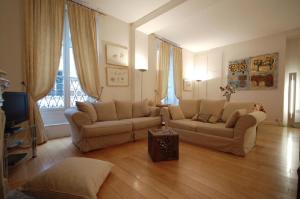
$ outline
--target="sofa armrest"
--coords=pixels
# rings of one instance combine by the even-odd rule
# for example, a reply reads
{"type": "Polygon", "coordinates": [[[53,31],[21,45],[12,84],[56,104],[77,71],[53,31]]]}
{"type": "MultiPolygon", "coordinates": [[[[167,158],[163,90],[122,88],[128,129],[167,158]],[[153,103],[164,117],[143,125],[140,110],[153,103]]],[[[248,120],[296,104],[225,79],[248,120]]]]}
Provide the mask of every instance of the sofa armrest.
{"type": "Polygon", "coordinates": [[[76,126],[79,131],[83,125],[89,125],[93,123],[87,114],[78,110],[75,108],[69,108],[71,109],[66,109],[64,113],[66,117],[70,124],[71,125],[76,126]]]}
{"type": "Polygon", "coordinates": [[[247,130],[247,129],[251,127],[256,126],[260,123],[265,120],[266,116],[267,115],[263,112],[259,111],[255,111],[255,112],[250,113],[243,116],[239,118],[234,128],[234,137],[238,137],[243,135],[247,130]]]}
{"type": "Polygon", "coordinates": [[[161,109],[162,121],[165,122],[166,126],[168,126],[171,119],[170,114],[168,108],[169,107],[162,107],[161,109]]]}

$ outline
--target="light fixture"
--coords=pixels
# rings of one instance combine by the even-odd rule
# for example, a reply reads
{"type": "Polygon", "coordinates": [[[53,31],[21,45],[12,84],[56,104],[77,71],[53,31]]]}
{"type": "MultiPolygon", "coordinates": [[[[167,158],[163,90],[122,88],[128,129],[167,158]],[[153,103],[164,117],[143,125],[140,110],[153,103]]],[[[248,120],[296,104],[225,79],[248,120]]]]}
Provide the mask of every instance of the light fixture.
{"type": "Polygon", "coordinates": [[[139,71],[140,71],[141,75],[141,92],[140,90],[141,94],[140,92],[141,98],[141,103],[143,99],[143,73],[147,71],[148,69],[148,67],[142,66],[134,68],[139,71]]]}

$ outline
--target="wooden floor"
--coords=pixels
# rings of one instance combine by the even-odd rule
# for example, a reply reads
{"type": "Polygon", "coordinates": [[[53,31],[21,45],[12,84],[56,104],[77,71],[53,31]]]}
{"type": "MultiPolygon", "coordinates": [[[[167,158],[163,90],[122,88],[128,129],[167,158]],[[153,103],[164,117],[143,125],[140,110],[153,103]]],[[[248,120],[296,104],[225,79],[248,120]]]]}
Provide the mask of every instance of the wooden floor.
{"type": "Polygon", "coordinates": [[[124,198],[128,199],[141,198],[157,199],[164,198],[216,198],[221,199],[232,198],[236,198],[240,199],[245,198],[296,198],[297,177],[296,172],[299,160],[299,141],[300,129],[285,128],[269,126],[261,126],[258,133],[257,146],[244,158],[204,148],[186,143],[180,143],[180,160],[154,163],[150,159],[147,153],[147,143],[145,140],[121,145],[85,154],[80,154],[72,144],[70,138],[59,139],[50,141],[38,148],[38,157],[18,166],[10,171],[9,183],[11,188],[18,187],[28,179],[67,157],[76,156],[83,156],[98,159],[107,160],[115,164],[111,174],[100,190],[99,194],[99,198],[124,198]]]}

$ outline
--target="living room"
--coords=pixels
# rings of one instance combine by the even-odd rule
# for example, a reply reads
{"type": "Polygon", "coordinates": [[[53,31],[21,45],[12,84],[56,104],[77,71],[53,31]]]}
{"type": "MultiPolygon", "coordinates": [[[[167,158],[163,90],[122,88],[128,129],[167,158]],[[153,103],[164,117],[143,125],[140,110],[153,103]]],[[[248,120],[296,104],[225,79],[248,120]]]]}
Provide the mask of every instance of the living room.
{"type": "Polygon", "coordinates": [[[129,0],[123,1],[109,0],[3,0],[0,4],[1,43],[0,52],[1,85],[4,99],[1,118],[6,117],[1,138],[2,158],[14,154],[25,154],[21,161],[1,165],[0,173],[3,180],[0,191],[2,197],[13,198],[191,198],[297,198],[298,183],[300,120],[300,2],[296,0],[256,0],[252,1],[226,0],[129,0]],[[163,152],[158,153],[155,144],[159,139],[161,150],[171,155],[169,150],[177,151],[166,161],[159,161],[163,152]],[[8,136],[7,131],[21,127],[25,130],[8,136]],[[19,113],[13,117],[8,113],[11,109],[19,113]],[[69,178],[68,172],[82,173],[69,178]],[[13,149],[6,148],[17,143],[21,145],[13,149]],[[161,141],[160,136],[165,136],[166,140],[161,141]],[[7,127],[15,122],[19,125],[7,127]]]}

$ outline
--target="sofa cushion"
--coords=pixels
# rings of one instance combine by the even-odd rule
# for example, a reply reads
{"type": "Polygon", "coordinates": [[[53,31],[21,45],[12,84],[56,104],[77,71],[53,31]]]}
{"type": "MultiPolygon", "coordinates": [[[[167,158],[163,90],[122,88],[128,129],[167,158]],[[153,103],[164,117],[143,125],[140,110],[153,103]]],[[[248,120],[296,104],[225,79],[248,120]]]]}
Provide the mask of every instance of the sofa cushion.
{"type": "Polygon", "coordinates": [[[134,102],[132,105],[132,112],[133,118],[148,116],[150,114],[149,105],[148,106],[149,102],[147,99],[146,99],[141,102],[134,102]]]}
{"type": "Polygon", "coordinates": [[[109,121],[97,122],[91,125],[87,125],[82,127],[83,134],[82,136],[87,138],[92,137],[104,136],[107,135],[124,133],[133,131],[132,130],[132,122],[129,118],[129,120],[123,120],[109,121]]]}
{"type": "Polygon", "coordinates": [[[225,127],[228,128],[234,128],[236,123],[240,117],[246,114],[247,114],[247,110],[245,109],[239,109],[237,110],[236,110],[230,115],[225,124],[225,127]]]}
{"type": "Polygon", "coordinates": [[[212,116],[209,118],[209,122],[214,123],[216,123],[221,117],[222,111],[224,107],[225,101],[226,100],[201,100],[200,108],[199,113],[200,114],[209,114],[212,116]]]}
{"type": "Polygon", "coordinates": [[[133,118],[132,120],[133,126],[133,130],[137,130],[149,128],[155,127],[160,125],[161,123],[161,118],[159,117],[142,117],[138,118],[133,118]]]}
{"type": "Polygon", "coordinates": [[[235,110],[242,109],[246,109],[248,114],[248,111],[249,113],[252,108],[253,110],[254,104],[255,103],[247,102],[230,102],[225,105],[224,110],[222,114],[222,117],[221,118],[223,122],[226,122],[229,117],[235,110]]]}
{"type": "Polygon", "coordinates": [[[196,131],[197,125],[200,122],[196,121],[192,121],[191,119],[185,119],[181,120],[170,120],[169,125],[171,127],[181,129],[192,131],[196,131]]]}
{"type": "Polygon", "coordinates": [[[93,104],[97,113],[97,120],[100,121],[108,121],[117,120],[117,114],[115,105],[116,104],[112,101],[108,102],[98,102],[93,104]]]}
{"type": "Polygon", "coordinates": [[[95,109],[91,103],[87,102],[82,102],[76,101],[76,106],[78,110],[87,114],[92,122],[93,122],[97,121],[97,114],[95,109]]]}
{"type": "Polygon", "coordinates": [[[172,106],[168,106],[168,107],[172,120],[178,120],[185,119],[185,117],[180,107],[181,106],[177,106],[171,105],[172,106]]]}
{"type": "Polygon", "coordinates": [[[128,101],[120,101],[116,100],[115,103],[117,115],[119,120],[122,119],[127,119],[132,118],[132,102],[128,101]]]}
{"type": "Polygon", "coordinates": [[[54,166],[43,172],[29,181],[22,187],[22,191],[37,198],[41,198],[72,199],[97,199],[97,194],[101,185],[102,185],[106,178],[109,174],[113,164],[109,162],[88,158],[85,158],[71,157],[73,158],[68,158],[60,162],[54,166]]]}
{"type": "Polygon", "coordinates": [[[200,133],[223,137],[232,138],[234,134],[233,129],[234,128],[227,128],[225,127],[225,123],[216,123],[214,124],[210,123],[206,123],[198,122],[196,127],[196,131],[200,133]]]}
{"type": "Polygon", "coordinates": [[[180,100],[179,105],[185,117],[186,118],[190,119],[196,114],[199,112],[200,104],[200,100],[180,100]]]}

